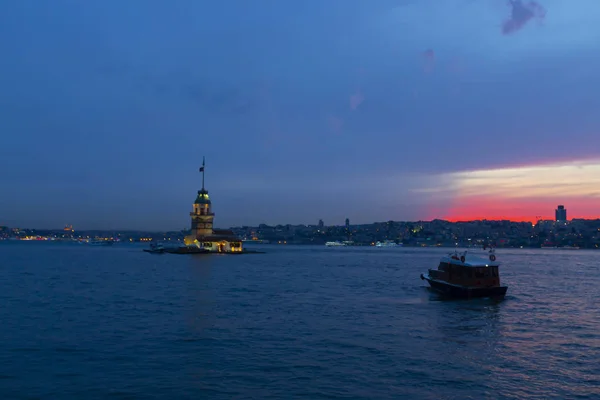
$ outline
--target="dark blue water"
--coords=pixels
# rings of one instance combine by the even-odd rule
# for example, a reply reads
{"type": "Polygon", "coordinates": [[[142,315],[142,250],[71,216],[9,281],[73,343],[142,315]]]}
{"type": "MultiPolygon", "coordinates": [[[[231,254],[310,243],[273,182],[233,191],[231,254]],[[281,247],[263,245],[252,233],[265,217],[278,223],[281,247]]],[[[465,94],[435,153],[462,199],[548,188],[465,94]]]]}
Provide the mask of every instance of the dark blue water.
{"type": "Polygon", "coordinates": [[[418,275],[438,263],[440,249],[397,249],[266,246],[268,254],[236,256],[149,255],[130,245],[99,248],[76,245],[0,242],[0,398],[87,399],[105,398],[218,399],[296,399],[371,399],[600,398],[600,252],[547,250],[498,250],[503,280],[510,288],[504,302],[486,300],[446,301],[429,292],[418,275]]]}

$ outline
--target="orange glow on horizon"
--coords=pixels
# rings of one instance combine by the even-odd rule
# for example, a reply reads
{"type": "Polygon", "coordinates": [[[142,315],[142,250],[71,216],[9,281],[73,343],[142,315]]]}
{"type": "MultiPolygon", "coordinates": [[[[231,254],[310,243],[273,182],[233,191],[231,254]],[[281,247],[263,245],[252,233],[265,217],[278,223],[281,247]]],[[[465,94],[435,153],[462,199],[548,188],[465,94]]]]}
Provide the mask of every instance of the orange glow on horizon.
{"type": "Polygon", "coordinates": [[[592,161],[568,162],[516,168],[508,168],[468,171],[439,175],[442,186],[419,188],[415,192],[428,193],[434,197],[445,198],[443,209],[430,210],[429,216],[454,222],[480,220],[506,220],[536,223],[538,219],[547,220],[554,220],[554,212],[558,204],[564,205],[567,210],[568,220],[580,218],[589,219],[600,219],[600,160],[592,161]]]}
{"type": "MultiPolygon", "coordinates": [[[[452,222],[465,222],[482,220],[495,221],[504,221],[508,220],[512,222],[528,222],[535,225],[539,219],[535,218],[532,218],[528,216],[507,217],[507,216],[473,215],[469,215],[467,216],[454,216],[450,218],[446,218],[447,221],[452,222]]],[[[546,217],[542,217],[541,220],[549,220],[554,218],[546,217]]]]}
{"type": "MultiPolygon", "coordinates": [[[[494,220],[509,220],[517,222],[530,222],[535,224],[539,220],[555,220],[554,211],[559,203],[546,199],[502,199],[479,196],[458,198],[444,215],[444,219],[451,221],[494,220]]],[[[600,209],[599,204],[594,198],[590,199],[571,198],[568,202],[563,203],[567,211],[568,220],[579,218],[592,219],[600,218],[598,213],[600,209]]]]}

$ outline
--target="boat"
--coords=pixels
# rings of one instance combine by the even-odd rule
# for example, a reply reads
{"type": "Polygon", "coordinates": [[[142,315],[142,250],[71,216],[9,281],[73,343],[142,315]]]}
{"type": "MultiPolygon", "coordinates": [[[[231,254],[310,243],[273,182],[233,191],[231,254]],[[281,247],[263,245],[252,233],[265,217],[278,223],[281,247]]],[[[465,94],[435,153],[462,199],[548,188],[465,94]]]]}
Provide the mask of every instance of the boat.
{"type": "Polygon", "coordinates": [[[347,245],[339,241],[329,241],[331,242],[326,242],[325,245],[329,247],[343,246],[347,245]]]}
{"type": "Polygon", "coordinates": [[[437,269],[429,269],[426,275],[421,274],[421,280],[427,280],[432,289],[449,296],[461,298],[490,297],[501,297],[506,294],[508,287],[501,285],[499,270],[500,263],[496,259],[495,250],[492,248],[485,257],[469,254],[465,251],[460,254],[456,251],[441,258],[440,262],[437,269]]]}
{"type": "Polygon", "coordinates": [[[564,246],[556,246],[546,245],[542,245],[541,248],[544,249],[550,249],[569,250],[576,250],[580,249],[579,247],[575,245],[571,246],[568,245],[564,246]]]}
{"type": "Polygon", "coordinates": [[[159,242],[160,243],[154,244],[155,243],[150,244],[150,248],[148,249],[143,249],[144,252],[146,252],[154,254],[162,254],[166,251],[165,250],[163,243],[159,242]]]}
{"type": "Polygon", "coordinates": [[[564,246],[560,247],[560,249],[565,250],[578,250],[581,248],[579,247],[574,245],[572,246],[564,246]]]}
{"type": "Polygon", "coordinates": [[[251,243],[254,244],[270,244],[270,241],[265,239],[245,239],[241,241],[245,244],[251,243]]]}
{"type": "Polygon", "coordinates": [[[382,242],[380,241],[376,242],[375,246],[378,247],[395,247],[399,246],[397,243],[391,240],[386,240],[382,242]]]}

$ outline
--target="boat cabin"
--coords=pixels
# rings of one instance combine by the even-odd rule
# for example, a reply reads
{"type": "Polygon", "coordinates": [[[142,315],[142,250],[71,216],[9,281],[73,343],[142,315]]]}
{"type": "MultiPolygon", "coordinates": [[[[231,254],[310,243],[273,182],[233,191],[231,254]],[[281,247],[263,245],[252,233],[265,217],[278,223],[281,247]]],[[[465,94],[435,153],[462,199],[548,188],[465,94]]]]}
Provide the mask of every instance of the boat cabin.
{"type": "Polygon", "coordinates": [[[437,270],[430,269],[428,272],[430,277],[437,280],[444,281],[450,284],[471,287],[489,287],[500,286],[499,265],[495,260],[495,256],[491,253],[489,259],[482,258],[469,255],[469,257],[466,252],[459,256],[457,253],[442,258],[438,266],[437,270]]]}

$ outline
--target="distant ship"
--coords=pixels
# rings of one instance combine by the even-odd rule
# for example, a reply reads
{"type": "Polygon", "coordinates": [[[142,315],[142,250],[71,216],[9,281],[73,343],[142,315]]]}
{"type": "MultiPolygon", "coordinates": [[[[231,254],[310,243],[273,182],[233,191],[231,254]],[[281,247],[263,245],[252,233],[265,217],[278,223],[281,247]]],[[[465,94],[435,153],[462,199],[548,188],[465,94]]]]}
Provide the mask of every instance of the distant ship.
{"type": "Polygon", "coordinates": [[[375,246],[378,247],[393,247],[402,246],[391,240],[386,240],[382,242],[380,241],[376,242],[375,246]]]}
{"type": "Polygon", "coordinates": [[[151,243],[149,249],[143,249],[144,252],[147,252],[155,254],[162,254],[165,252],[165,248],[163,243],[161,242],[156,243],[158,244],[151,243]]]}
{"type": "Polygon", "coordinates": [[[570,250],[577,250],[580,248],[577,246],[560,246],[546,245],[542,245],[541,248],[544,249],[551,249],[570,250]]]}
{"type": "Polygon", "coordinates": [[[353,246],[356,244],[352,241],[342,241],[344,242],[336,241],[330,241],[325,243],[325,245],[329,247],[348,246],[353,246]]]}
{"type": "Polygon", "coordinates": [[[270,241],[265,239],[246,239],[242,240],[243,243],[247,243],[262,244],[270,244],[270,241]]]}

